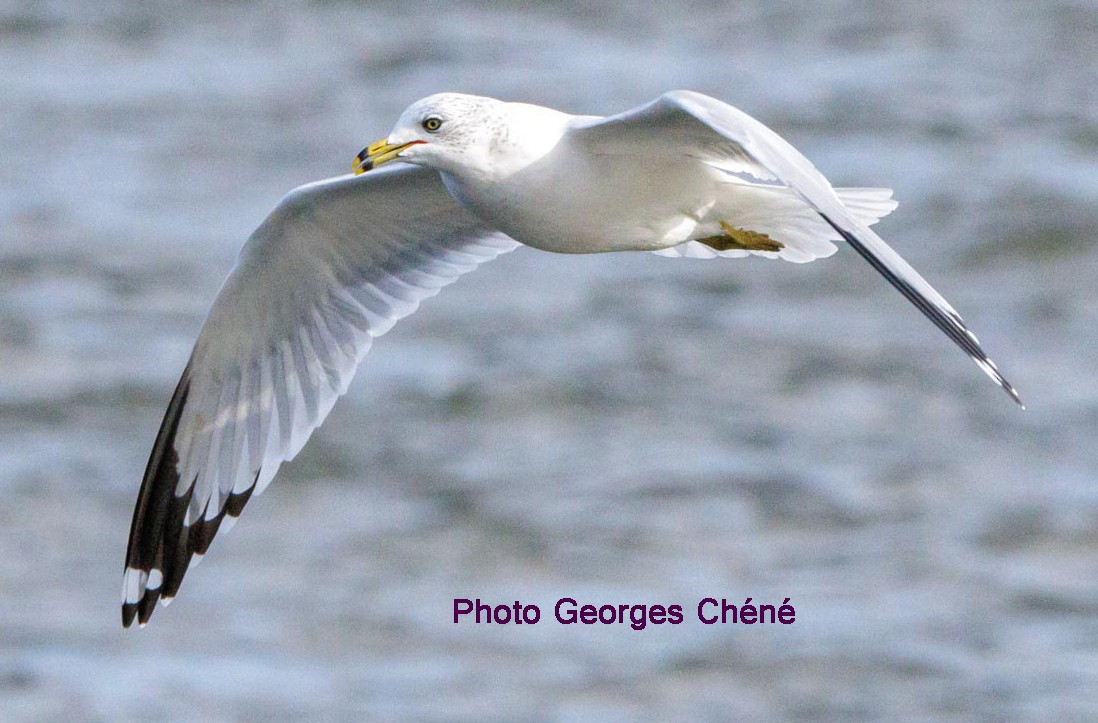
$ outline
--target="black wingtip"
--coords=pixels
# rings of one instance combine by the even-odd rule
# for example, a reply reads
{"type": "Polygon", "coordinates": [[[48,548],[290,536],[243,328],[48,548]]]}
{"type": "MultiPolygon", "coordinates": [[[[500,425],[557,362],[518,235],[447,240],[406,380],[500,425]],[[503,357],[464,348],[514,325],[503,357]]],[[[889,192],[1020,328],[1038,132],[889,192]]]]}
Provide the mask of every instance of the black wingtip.
{"type": "Polygon", "coordinates": [[[188,510],[193,502],[196,480],[191,480],[183,495],[175,494],[180,487],[179,462],[174,446],[179,420],[190,390],[190,368],[188,364],[177,387],[160,428],[147,468],[135,508],[127,552],[122,611],[123,626],[129,628],[135,620],[142,626],[149,620],[159,600],[168,601],[175,597],[194,556],[205,554],[226,516],[236,519],[254,492],[260,471],[256,472],[248,489],[228,495],[216,517],[206,519],[210,504],[217,504],[216,496],[207,502],[207,508],[187,525],[188,510]]]}
{"type": "Polygon", "coordinates": [[[157,603],[160,597],[160,588],[155,589],[146,589],[142,598],[137,605],[137,618],[139,626],[144,626],[148,621],[155,609],[157,603]]]}
{"type": "MultiPolygon", "coordinates": [[[[146,575],[155,569],[162,569],[165,556],[164,544],[166,531],[170,536],[170,528],[165,524],[178,509],[179,499],[175,495],[179,480],[177,468],[178,456],[173,446],[181,414],[186,402],[190,385],[190,367],[188,363],[174,392],[157,435],[145,472],[134,511],[127,548],[125,567],[127,571],[137,571],[146,575]]],[[[124,627],[131,627],[135,617],[142,626],[152,614],[159,591],[151,597],[146,590],[127,590],[125,594],[141,593],[140,600],[127,597],[123,600],[122,615],[124,627]]]]}
{"type": "Polygon", "coordinates": [[[238,518],[254,491],[259,475],[258,471],[252,481],[252,485],[243,492],[237,493],[230,493],[219,513],[214,518],[207,518],[204,513],[202,517],[191,525],[188,535],[187,546],[192,553],[205,556],[226,515],[234,520],[238,518]]]}
{"type": "Polygon", "coordinates": [[[983,350],[976,338],[966,326],[960,316],[940,307],[929,300],[907,281],[896,274],[866,247],[864,243],[853,234],[833,222],[826,214],[820,213],[821,217],[880,274],[884,277],[958,346],[976,362],[981,369],[997,384],[1023,409],[1026,409],[1017,391],[999,371],[996,366],[983,350]]]}
{"type": "Polygon", "coordinates": [[[1026,410],[1026,406],[1015,388],[1007,382],[1003,387],[1008,394],[1023,411],[1026,410]]]}
{"type": "Polygon", "coordinates": [[[122,623],[124,628],[129,628],[135,619],[138,611],[138,604],[123,602],[122,607],[122,623]]]}

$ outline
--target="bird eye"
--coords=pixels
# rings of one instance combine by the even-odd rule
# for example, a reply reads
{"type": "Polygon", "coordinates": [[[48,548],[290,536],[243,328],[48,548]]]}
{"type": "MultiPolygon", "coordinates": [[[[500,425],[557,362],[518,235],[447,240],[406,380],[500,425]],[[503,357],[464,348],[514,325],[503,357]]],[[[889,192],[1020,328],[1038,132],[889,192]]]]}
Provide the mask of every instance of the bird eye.
{"type": "Polygon", "coordinates": [[[422,121],[422,127],[429,132],[437,132],[440,128],[443,122],[442,119],[436,116],[430,116],[422,121]]]}

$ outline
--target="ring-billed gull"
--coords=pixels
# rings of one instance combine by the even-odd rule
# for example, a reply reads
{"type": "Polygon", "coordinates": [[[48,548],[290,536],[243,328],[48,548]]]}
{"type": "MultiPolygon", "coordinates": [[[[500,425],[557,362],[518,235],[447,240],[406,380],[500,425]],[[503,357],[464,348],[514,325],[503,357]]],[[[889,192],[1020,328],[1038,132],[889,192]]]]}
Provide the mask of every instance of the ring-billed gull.
{"type": "Polygon", "coordinates": [[[189,565],[205,554],[215,533],[232,525],[251,495],[262,491],[282,463],[294,457],[343,392],[372,341],[461,274],[521,244],[552,252],[650,251],[667,256],[712,258],[759,255],[802,263],[834,253],[833,240],[844,240],[941,329],[1020,405],[1017,393],[998,371],[955,310],[868,226],[895,208],[889,189],[834,189],[801,153],[761,123],[725,103],[694,92],[675,91],[628,112],[609,117],[573,116],[543,107],[451,93],[430,96],[409,106],[387,138],[366,148],[354,163],[355,174],[307,184],[289,193],[252,234],[214,302],[157,435],[134,512],[124,573],[122,614],[124,625],[147,622],[159,598],[166,605],[175,594],[189,565]]]}

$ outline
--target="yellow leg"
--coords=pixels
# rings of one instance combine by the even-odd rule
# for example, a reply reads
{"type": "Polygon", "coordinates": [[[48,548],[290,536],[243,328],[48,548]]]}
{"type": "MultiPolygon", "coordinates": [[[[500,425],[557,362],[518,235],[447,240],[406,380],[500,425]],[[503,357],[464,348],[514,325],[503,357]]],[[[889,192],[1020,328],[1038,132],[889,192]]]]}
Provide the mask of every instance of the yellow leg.
{"type": "Polygon", "coordinates": [[[719,251],[732,250],[765,251],[776,252],[784,248],[784,244],[771,238],[767,234],[734,227],[722,220],[719,225],[724,233],[720,235],[696,239],[699,242],[719,251]]]}

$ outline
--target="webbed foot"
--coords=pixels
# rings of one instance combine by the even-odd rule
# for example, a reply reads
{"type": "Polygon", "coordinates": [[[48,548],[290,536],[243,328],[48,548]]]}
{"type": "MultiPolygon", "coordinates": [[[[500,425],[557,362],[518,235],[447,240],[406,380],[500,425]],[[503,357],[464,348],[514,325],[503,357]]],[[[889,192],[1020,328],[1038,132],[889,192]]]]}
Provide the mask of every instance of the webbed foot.
{"type": "Polygon", "coordinates": [[[695,240],[719,251],[734,250],[760,251],[777,252],[784,248],[784,244],[771,238],[767,234],[735,227],[722,220],[720,226],[724,234],[697,239],[695,240]]]}

